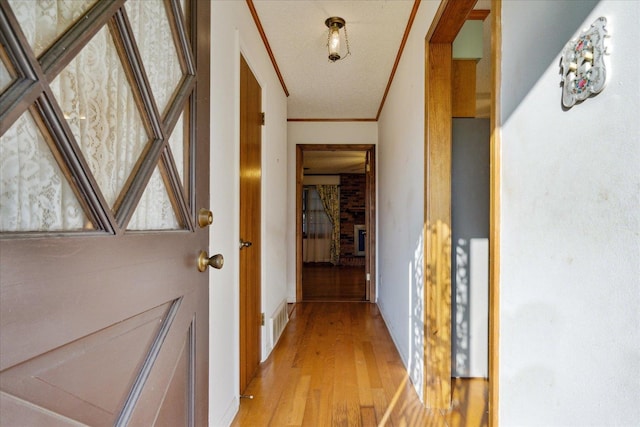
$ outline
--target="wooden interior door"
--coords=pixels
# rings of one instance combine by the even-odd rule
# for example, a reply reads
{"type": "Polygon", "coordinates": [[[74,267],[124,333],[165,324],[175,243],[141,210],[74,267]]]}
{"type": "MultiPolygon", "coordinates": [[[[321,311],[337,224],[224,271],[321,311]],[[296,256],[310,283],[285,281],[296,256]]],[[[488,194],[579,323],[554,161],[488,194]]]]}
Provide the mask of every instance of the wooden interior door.
{"type": "Polygon", "coordinates": [[[261,360],[261,329],[262,323],[261,306],[261,141],[262,114],[261,109],[261,88],[244,58],[241,56],[240,77],[240,238],[240,353],[240,393],[244,392],[247,386],[256,373],[261,360]]]}
{"type": "Polygon", "coordinates": [[[208,274],[197,271],[197,253],[208,248],[208,230],[197,225],[197,210],[208,205],[209,71],[209,2],[147,0],[139,2],[118,1],[30,2],[0,1],[0,248],[2,267],[0,278],[0,422],[6,426],[111,425],[205,425],[208,421],[208,274]]]}

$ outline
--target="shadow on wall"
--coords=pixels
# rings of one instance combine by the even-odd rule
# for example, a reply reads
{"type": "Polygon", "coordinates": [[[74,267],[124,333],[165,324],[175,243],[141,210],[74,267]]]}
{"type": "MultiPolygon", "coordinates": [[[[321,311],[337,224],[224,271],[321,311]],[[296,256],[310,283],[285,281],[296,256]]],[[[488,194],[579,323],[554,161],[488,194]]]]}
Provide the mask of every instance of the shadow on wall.
{"type": "MultiPolygon", "coordinates": [[[[506,122],[513,112],[535,85],[538,80],[546,71],[576,31],[584,28],[584,21],[601,0],[582,0],[578,2],[572,1],[530,1],[527,8],[520,8],[512,7],[510,14],[518,19],[502,20],[503,34],[518,31],[509,27],[526,25],[535,26],[539,28],[534,33],[539,36],[527,38],[523,45],[518,45],[518,50],[528,53],[526,64],[519,61],[503,61],[502,68],[502,75],[519,75],[519,84],[508,87],[511,95],[502,100],[502,121],[506,122]],[[548,12],[548,3],[553,3],[553,7],[559,11],[551,16],[548,12]]],[[[561,104],[561,91],[558,86],[558,103],[561,104]]],[[[503,39],[503,45],[507,45],[510,41],[503,39]]]]}
{"type": "Polygon", "coordinates": [[[420,236],[415,244],[414,257],[413,262],[409,264],[410,271],[409,276],[410,280],[413,280],[415,286],[410,285],[410,289],[413,289],[413,295],[410,296],[410,338],[409,349],[410,359],[408,369],[411,379],[420,399],[424,400],[422,383],[424,379],[424,295],[423,252],[424,248],[423,241],[423,236],[420,236]]]}

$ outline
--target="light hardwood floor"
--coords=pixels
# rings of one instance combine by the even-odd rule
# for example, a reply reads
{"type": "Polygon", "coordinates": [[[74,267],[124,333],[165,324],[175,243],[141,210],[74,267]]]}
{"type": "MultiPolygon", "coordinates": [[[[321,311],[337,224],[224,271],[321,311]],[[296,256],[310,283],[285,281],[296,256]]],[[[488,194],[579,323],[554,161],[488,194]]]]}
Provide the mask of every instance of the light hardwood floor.
{"type": "Polygon", "coordinates": [[[278,344],[249,385],[246,394],[253,395],[253,399],[242,398],[239,411],[231,426],[482,426],[487,425],[487,404],[488,384],[484,379],[453,380],[453,409],[449,411],[428,411],[421,404],[383,321],[376,304],[352,302],[306,302],[296,304],[289,323],[278,344]]]}
{"type": "Polygon", "coordinates": [[[329,264],[318,264],[311,263],[303,265],[302,272],[302,281],[303,301],[364,301],[366,297],[365,294],[365,270],[364,266],[333,266],[329,264]]]}

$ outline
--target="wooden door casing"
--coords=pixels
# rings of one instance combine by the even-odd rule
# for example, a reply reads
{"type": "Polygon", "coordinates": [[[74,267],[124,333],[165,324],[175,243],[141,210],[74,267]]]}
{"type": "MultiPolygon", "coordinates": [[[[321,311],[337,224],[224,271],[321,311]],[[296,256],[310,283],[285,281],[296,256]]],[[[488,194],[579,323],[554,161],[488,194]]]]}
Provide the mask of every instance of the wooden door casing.
{"type": "Polygon", "coordinates": [[[451,187],[452,82],[452,44],[477,0],[446,0],[441,3],[425,39],[425,169],[424,226],[423,230],[424,250],[423,268],[425,273],[424,308],[424,372],[423,387],[426,407],[433,409],[450,409],[452,388],[451,374],[451,187]]]}
{"type": "Polygon", "coordinates": [[[365,253],[366,289],[366,300],[375,304],[377,298],[375,282],[376,272],[376,201],[375,197],[376,193],[376,171],[375,150],[372,146],[366,153],[366,173],[365,196],[365,218],[366,240],[365,244],[366,248],[365,253]]]}
{"type": "Polygon", "coordinates": [[[251,246],[240,248],[240,392],[242,394],[257,371],[261,360],[261,336],[262,332],[261,303],[261,135],[262,120],[261,109],[261,87],[252,73],[245,59],[241,56],[240,77],[240,227],[240,240],[251,242],[251,246]]]}
{"type": "Polygon", "coordinates": [[[369,144],[296,144],[296,302],[302,302],[304,298],[302,291],[303,247],[302,206],[302,197],[304,182],[304,153],[312,151],[330,152],[335,151],[361,151],[366,153],[365,192],[365,227],[366,231],[365,246],[365,288],[364,292],[366,300],[375,304],[376,298],[376,237],[376,174],[375,145],[369,144]]]}
{"type": "MultiPolygon", "coordinates": [[[[98,2],[38,59],[33,55],[7,2],[1,2],[3,40],[13,40],[13,44],[4,45],[26,78],[17,80],[0,97],[1,135],[28,108],[44,115],[54,142],[50,145],[62,170],[72,178],[95,230],[70,233],[61,232],[7,233],[0,235],[1,270],[0,281],[0,418],[2,425],[193,425],[206,425],[208,417],[208,275],[197,272],[196,261],[199,250],[208,248],[208,230],[195,227],[195,207],[208,207],[209,107],[209,3],[190,1],[183,12],[178,1],[164,2],[171,20],[187,16],[189,29],[175,24],[176,37],[187,46],[192,42],[194,52],[185,52],[187,72],[165,116],[147,119],[159,127],[161,135],[169,135],[184,105],[190,106],[185,119],[190,122],[188,162],[192,167],[185,189],[181,188],[166,139],[154,140],[139,162],[122,201],[113,212],[91,188],[95,183],[64,122],[50,95],[48,83],[82,48],[99,29],[108,25],[113,38],[129,45],[119,53],[135,56],[137,49],[128,32],[120,33],[126,26],[125,1],[98,2]],[[183,230],[131,232],[125,228],[156,164],[163,170],[183,230]],[[189,56],[195,56],[196,64],[190,64],[189,56]],[[57,120],[58,128],[50,124],[57,120]]],[[[144,71],[131,60],[132,80],[142,85],[144,71]]],[[[154,114],[147,98],[139,97],[149,114],[154,114]]],[[[148,88],[136,87],[138,93],[148,93],[148,88]]]]}

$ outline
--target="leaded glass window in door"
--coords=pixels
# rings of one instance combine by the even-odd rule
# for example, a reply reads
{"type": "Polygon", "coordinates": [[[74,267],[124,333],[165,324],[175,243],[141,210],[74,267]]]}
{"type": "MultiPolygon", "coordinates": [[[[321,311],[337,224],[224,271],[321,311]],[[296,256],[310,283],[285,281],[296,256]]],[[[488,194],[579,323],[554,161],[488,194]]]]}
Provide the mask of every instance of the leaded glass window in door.
{"type": "Polygon", "coordinates": [[[192,183],[188,171],[193,162],[189,112],[195,83],[195,71],[183,1],[130,0],[118,8],[117,3],[92,0],[11,0],[0,4],[0,12],[8,25],[0,24],[2,43],[0,55],[0,201],[0,231],[4,233],[81,232],[104,232],[117,234],[136,230],[193,229],[192,183]]]}

